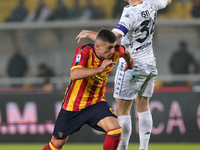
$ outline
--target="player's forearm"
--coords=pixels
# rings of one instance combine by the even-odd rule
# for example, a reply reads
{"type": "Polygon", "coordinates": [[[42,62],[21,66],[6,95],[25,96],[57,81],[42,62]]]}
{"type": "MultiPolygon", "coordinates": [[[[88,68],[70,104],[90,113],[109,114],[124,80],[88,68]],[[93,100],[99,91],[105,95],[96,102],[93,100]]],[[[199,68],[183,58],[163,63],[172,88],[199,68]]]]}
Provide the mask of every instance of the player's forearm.
{"type": "Polygon", "coordinates": [[[133,69],[134,65],[134,61],[129,52],[127,50],[123,57],[124,58],[126,62],[126,67],[125,65],[124,71],[126,71],[128,69],[133,69]]]}
{"type": "Polygon", "coordinates": [[[96,67],[98,68],[76,68],[71,70],[70,75],[71,79],[73,80],[77,80],[87,78],[97,74],[101,73],[100,67],[96,67]]]}
{"type": "Polygon", "coordinates": [[[87,31],[88,37],[89,38],[93,40],[94,42],[97,36],[97,33],[93,31],[89,30],[87,31]]]}
{"type": "Polygon", "coordinates": [[[89,30],[83,30],[77,35],[76,39],[78,44],[82,38],[89,38],[93,40],[95,40],[96,39],[97,33],[93,31],[89,30]]]}
{"type": "Polygon", "coordinates": [[[128,51],[126,51],[123,57],[128,65],[132,65],[131,64],[133,61],[133,59],[128,51]]]}

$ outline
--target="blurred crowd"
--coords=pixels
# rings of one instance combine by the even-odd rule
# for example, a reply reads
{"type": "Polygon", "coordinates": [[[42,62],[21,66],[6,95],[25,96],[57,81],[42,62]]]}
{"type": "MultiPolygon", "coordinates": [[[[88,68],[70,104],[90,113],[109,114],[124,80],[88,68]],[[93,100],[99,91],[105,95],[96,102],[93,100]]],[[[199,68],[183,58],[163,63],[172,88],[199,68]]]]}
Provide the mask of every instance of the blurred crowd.
{"type": "MultiPolygon", "coordinates": [[[[0,22],[38,22],[51,21],[74,20],[80,20],[103,19],[119,19],[123,9],[128,3],[123,0],[102,0],[98,2],[97,0],[0,0],[0,9],[6,13],[0,13],[0,22]],[[2,9],[3,5],[7,5],[8,2],[14,2],[16,5],[12,5],[12,9],[7,9],[5,6],[4,10],[2,9]],[[32,3],[36,7],[29,7],[32,3]]],[[[196,74],[200,73],[200,61],[195,59],[192,53],[190,53],[190,49],[188,41],[181,41],[177,44],[177,48],[171,56],[169,60],[168,65],[171,74],[177,75],[192,74],[196,74]]],[[[158,12],[158,17],[163,18],[200,18],[200,0],[174,0],[172,4],[164,9],[158,12]]],[[[12,78],[21,77],[25,77],[30,70],[29,58],[22,54],[21,49],[19,45],[14,45],[13,50],[13,54],[10,58],[7,63],[6,73],[8,77],[12,78]]],[[[43,85],[45,90],[52,91],[54,87],[51,81],[51,78],[57,76],[56,69],[44,62],[40,62],[38,65],[38,69],[37,74],[34,75],[37,77],[44,77],[43,85]]]]}
{"type": "MultiPolygon", "coordinates": [[[[177,43],[177,48],[173,50],[173,53],[171,53],[171,56],[168,61],[168,66],[171,73],[171,74],[176,75],[180,75],[199,74],[200,72],[200,61],[193,56],[195,55],[191,52],[190,47],[188,42],[184,40],[180,40],[178,44],[177,43]]],[[[15,45],[13,48],[12,54],[8,60],[7,63],[7,69],[6,67],[8,77],[13,78],[21,78],[26,77],[28,72],[30,71],[29,62],[29,57],[23,54],[19,45],[15,45]]],[[[40,84],[34,84],[30,86],[34,87],[42,87],[45,91],[49,92],[53,91],[55,87],[52,81],[51,81],[53,76],[54,77],[59,76],[51,65],[44,61],[45,62],[39,62],[37,65],[37,72],[35,75],[35,77],[43,78],[43,82],[40,84]]],[[[179,81],[177,82],[170,82],[162,83],[162,86],[175,85],[185,85],[192,84],[187,82],[189,81],[179,81]]],[[[12,87],[24,87],[24,85],[18,84],[13,84],[12,87]]]]}
{"type": "MultiPolygon", "coordinates": [[[[30,1],[24,0],[4,0],[0,1],[0,5],[1,9],[5,13],[0,13],[0,22],[29,22],[36,21],[40,22],[47,21],[68,20],[70,19],[72,20],[77,19],[81,20],[100,19],[110,19],[119,18],[124,6],[126,6],[127,2],[120,0],[112,0],[108,1],[106,0],[102,0],[99,2],[96,0],[38,0],[30,1]],[[29,5],[34,5],[34,8],[29,5]],[[8,3],[14,3],[12,5],[8,3]]],[[[157,17],[164,18],[196,18],[200,17],[200,0],[174,0],[172,4],[159,12],[157,17]]]]}

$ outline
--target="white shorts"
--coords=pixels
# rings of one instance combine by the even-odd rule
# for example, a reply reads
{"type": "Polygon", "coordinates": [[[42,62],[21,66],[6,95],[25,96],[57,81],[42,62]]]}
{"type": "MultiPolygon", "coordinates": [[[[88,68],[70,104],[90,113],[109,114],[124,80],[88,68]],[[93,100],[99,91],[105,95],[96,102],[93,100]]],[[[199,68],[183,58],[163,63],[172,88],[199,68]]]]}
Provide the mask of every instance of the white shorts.
{"type": "Polygon", "coordinates": [[[154,89],[154,83],[158,75],[155,63],[145,64],[141,67],[142,66],[138,67],[136,66],[131,70],[123,71],[123,64],[119,63],[119,65],[116,72],[114,84],[114,92],[113,94],[114,98],[122,99],[127,100],[131,100],[135,99],[138,95],[146,97],[152,97],[152,96],[154,89]]]}

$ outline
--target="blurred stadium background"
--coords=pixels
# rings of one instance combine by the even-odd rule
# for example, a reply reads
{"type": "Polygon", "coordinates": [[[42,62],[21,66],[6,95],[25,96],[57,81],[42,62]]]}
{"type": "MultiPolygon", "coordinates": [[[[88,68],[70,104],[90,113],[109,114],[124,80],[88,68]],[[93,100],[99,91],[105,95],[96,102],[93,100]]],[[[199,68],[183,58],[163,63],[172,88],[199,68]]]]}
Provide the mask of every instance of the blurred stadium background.
{"type": "MultiPolygon", "coordinates": [[[[65,89],[69,80],[70,65],[76,49],[79,45],[75,39],[78,33],[83,29],[88,29],[98,31],[102,28],[112,29],[118,22],[119,18],[113,18],[113,11],[117,0],[92,0],[95,6],[99,7],[104,11],[105,15],[102,19],[85,19],[73,18],[61,20],[49,20],[37,22],[35,21],[30,22],[22,21],[18,22],[6,21],[14,9],[18,6],[19,0],[0,0],[0,143],[19,142],[17,143],[34,142],[48,142],[50,138],[56,116],[59,110],[65,89]],[[26,58],[28,63],[28,70],[24,77],[9,77],[7,70],[8,62],[13,52],[13,48],[17,45],[26,58]],[[41,76],[37,75],[40,73],[39,67],[42,63],[52,69],[53,74],[41,76]]],[[[191,12],[193,7],[193,0],[173,0],[173,3],[167,7],[164,11],[158,13],[158,19],[155,30],[153,43],[155,56],[157,60],[157,64],[159,75],[155,85],[155,93],[151,99],[150,105],[154,120],[154,129],[153,127],[151,142],[200,142],[200,67],[200,18],[192,16],[191,12]],[[194,73],[194,66],[190,66],[189,74],[172,74],[169,67],[170,57],[178,47],[180,41],[187,41],[189,52],[193,55],[198,65],[198,70],[194,73]]],[[[103,142],[105,135],[95,131],[87,127],[83,127],[81,131],[70,138],[68,142],[90,143],[103,142]],[[86,134],[89,138],[84,138],[86,134]]],[[[113,82],[116,66],[109,77],[106,96],[109,103],[115,108],[115,102],[112,96],[113,86],[113,82]]],[[[137,117],[133,106],[132,114],[133,124],[133,132],[131,138],[131,142],[138,142],[138,130],[137,117]]],[[[25,0],[25,6],[29,13],[37,9],[39,0],[25,0]]],[[[44,3],[49,6],[52,13],[56,6],[57,0],[44,0],[44,3]]],[[[64,4],[68,9],[72,9],[74,5],[74,0],[63,0],[64,4]]],[[[81,8],[86,6],[86,0],[79,0],[81,8]]],[[[87,39],[83,39],[81,43],[93,41],[87,39]]]]}

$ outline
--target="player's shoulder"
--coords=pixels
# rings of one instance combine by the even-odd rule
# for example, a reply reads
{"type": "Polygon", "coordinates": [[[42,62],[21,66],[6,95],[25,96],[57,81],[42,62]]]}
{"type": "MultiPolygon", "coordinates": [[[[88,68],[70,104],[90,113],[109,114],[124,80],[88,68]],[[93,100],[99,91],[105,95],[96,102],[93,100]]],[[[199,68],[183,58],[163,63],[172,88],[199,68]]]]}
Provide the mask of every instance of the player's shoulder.
{"type": "Polygon", "coordinates": [[[137,19],[140,15],[142,11],[146,10],[150,5],[151,4],[147,1],[143,1],[143,3],[141,4],[136,5],[132,6],[128,6],[124,8],[123,13],[124,17],[129,18],[127,17],[131,18],[131,20],[135,18],[137,19]]]}
{"type": "Polygon", "coordinates": [[[124,7],[121,18],[121,20],[129,23],[130,22],[135,22],[135,18],[136,19],[138,15],[138,11],[132,6],[127,5],[129,6],[124,7]]]}
{"type": "Polygon", "coordinates": [[[79,45],[80,46],[76,49],[80,51],[82,50],[86,50],[93,49],[94,48],[94,44],[87,42],[89,43],[86,43],[79,45]]]}
{"type": "Polygon", "coordinates": [[[124,52],[125,48],[124,46],[120,44],[116,44],[115,46],[115,50],[118,51],[119,51],[123,50],[124,52]]]}
{"type": "Polygon", "coordinates": [[[116,44],[115,47],[115,54],[113,54],[119,57],[123,57],[126,51],[126,49],[123,45],[119,44],[116,44]]]}
{"type": "Polygon", "coordinates": [[[88,42],[88,43],[81,44],[79,47],[79,49],[83,49],[90,48],[88,49],[94,48],[94,44],[88,42]]]}
{"type": "Polygon", "coordinates": [[[115,46],[115,48],[125,47],[121,44],[118,44],[118,42],[115,46]]]}
{"type": "Polygon", "coordinates": [[[85,55],[89,55],[90,53],[88,52],[92,49],[94,49],[94,44],[90,43],[86,43],[79,45],[79,46],[76,50],[76,54],[80,54],[83,55],[81,54],[85,55]]]}
{"type": "Polygon", "coordinates": [[[137,7],[127,5],[126,7],[125,5],[123,12],[133,14],[137,11],[136,10],[135,8],[137,7]]]}

